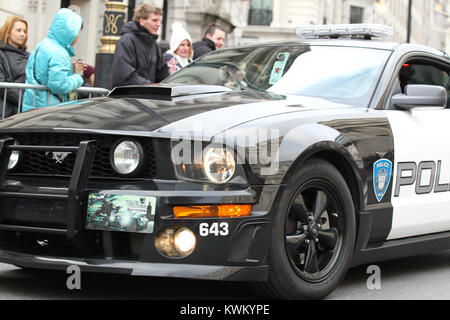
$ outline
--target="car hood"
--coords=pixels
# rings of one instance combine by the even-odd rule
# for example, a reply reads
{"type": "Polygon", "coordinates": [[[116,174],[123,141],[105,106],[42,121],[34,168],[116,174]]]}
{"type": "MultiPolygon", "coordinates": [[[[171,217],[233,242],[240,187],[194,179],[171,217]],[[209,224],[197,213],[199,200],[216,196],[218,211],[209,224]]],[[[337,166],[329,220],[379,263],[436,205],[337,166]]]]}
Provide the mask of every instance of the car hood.
{"type": "Polygon", "coordinates": [[[200,136],[204,139],[208,139],[221,132],[247,122],[279,114],[290,113],[316,109],[349,107],[316,98],[298,96],[294,97],[281,96],[262,92],[221,92],[187,95],[168,99],[127,97],[105,97],[82,101],[66,105],[37,109],[8,118],[0,122],[0,132],[11,131],[76,131],[155,136],[166,137],[177,135],[196,137],[200,136]]]}

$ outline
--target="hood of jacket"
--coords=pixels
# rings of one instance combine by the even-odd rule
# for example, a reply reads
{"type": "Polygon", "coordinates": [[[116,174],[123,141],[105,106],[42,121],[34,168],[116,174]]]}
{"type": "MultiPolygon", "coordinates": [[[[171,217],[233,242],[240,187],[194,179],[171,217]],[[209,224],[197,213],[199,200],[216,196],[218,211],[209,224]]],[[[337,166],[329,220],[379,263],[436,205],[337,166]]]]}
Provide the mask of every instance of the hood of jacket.
{"type": "Polygon", "coordinates": [[[77,14],[69,9],[63,8],[58,11],[54,18],[49,30],[48,38],[57,42],[64,48],[67,50],[70,56],[74,56],[74,49],[72,44],[78,35],[81,29],[82,25],[82,18],[77,14]]]}
{"type": "Polygon", "coordinates": [[[210,39],[205,37],[199,42],[198,41],[198,46],[205,46],[209,48],[214,51],[216,50],[216,46],[214,42],[210,39]]]}
{"type": "Polygon", "coordinates": [[[154,35],[152,34],[146,29],[139,24],[139,22],[131,21],[129,21],[123,26],[121,31],[121,35],[123,35],[127,33],[132,33],[134,34],[143,40],[148,42],[155,41],[158,39],[158,35],[154,35]]]}
{"type": "Polygon", "coordinates": [[[26,47],[17,48],[13,46],[8,43],[9,44],[4,45],[3,41],[0,40],[0,50],[13,52],[17,53],[21,55],[28,55],[30,54],[26,51],[26,47]]]}
{"type": "MultiPolygon", "coordinates": [[[[168,52],[173,54],[176,55],[175,53],[179,47],[180,45],[184,40],[188,40],[189,43],[191,47],[189,54],[187,58],[184,58],[187,64],[188,60],[192,60],[193,56],[192,40],[190,34],[184,28],[181,23],[177,22],[172,24],[172,33],[170,41],[170,47],[168,51],[168,52]]],[[[183,58],[182,58],[177,55],[177,59],[179,60],[183,60],[183,58]]]]}

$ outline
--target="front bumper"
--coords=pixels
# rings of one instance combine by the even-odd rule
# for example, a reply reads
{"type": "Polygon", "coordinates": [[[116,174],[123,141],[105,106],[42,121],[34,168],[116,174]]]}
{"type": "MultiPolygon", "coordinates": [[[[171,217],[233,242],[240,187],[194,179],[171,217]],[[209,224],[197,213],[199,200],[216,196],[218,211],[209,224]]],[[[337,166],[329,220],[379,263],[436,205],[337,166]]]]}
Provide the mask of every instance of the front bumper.
{"type": "MultiPolygon", "coordinates": [[[[0,141],[0,248],[0,261],[25,267],[63,270],[71,265],[78,265],[83,271],[121,273],[136,275],[205,279],[254,281],[267,279],[267,252],[270,236],[270,209],[279,186],[226,187],[171,181],[88,181],[89,173],[95,151],[95,143],[91,141],[82,142],[77,148],[77,157],[70,181],[62,179],[39,179],[29,176],[6,177],[6,167],[9,157],[8,151],[27,148],[39,149],[47,147],[13,146],[10,141],[0,141]],[[102,192],[110,194],[125,194],[156,198],[157,213],[154,219],[154,225],[152,234],[142,234],[101,230],[87,230],[86,225],[88,194],[102,192]],[[254,211],[250,217],[230,218],[175,219],[171,209],[174,205],[217,204],[254,204],[254,211]],[[155,246],[155,237],[167,227],[186,227],[196,235],[197,242],[194,252],[185,258],[170,258],[158,252],[155,246]],[[212,224],[226,223],[228,232],[225,236],[215,233],[205,236],[200,234],[200,225],[205,223],[212,224]]],[[[50,147],[57,151],[63,151],[69,147],[50,147]]]]}
{"type": "Polygon", "coordinates": [[[21,267],[54,270],[66,270],[70,266],[78,266],[82,272],[92,272],[121,274],[137,276],[170,277],[209,280],[250,281],[263,281],[267,279],[268,269],[267,265],[257,266],[226,266],[183,264],[134,262],[122,260],[108,259],[90,259],[54,257],[47,257],[0,250],[0,261],[21,267]]]}

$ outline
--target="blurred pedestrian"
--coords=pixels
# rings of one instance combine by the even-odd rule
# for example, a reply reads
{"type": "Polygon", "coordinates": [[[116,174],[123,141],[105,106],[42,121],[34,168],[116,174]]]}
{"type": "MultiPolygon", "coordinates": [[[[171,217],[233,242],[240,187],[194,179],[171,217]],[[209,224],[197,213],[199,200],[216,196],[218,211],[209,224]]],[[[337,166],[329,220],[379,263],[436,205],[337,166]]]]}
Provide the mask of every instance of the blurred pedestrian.
{"type": "Polygon", "coordinates": [[[132,20],[125,24],[121,31],[121,37],[117,43],[112,65],[111,72],[110,87],[113,88],[118,86],[151,84],[162,81],[169,76],[167,67],[160,49],[156,42],[158,37],[157,33],[161,25],[162,9],[148,4],[143,4],[136,9],[132,20]]]}
{"type": "Polygon", "coordinates": [[[86,87],[94,87],[95,77],[95,67],[94,67],[90,65],[86,65],[86,67],[83,73],[83,79],[84,81],[83,86],[86,87]]]}
{"type": "MultiPolygon", "coordinates": [[[[24,83],[26,79],[25,72],[26,64],[30,53],[26,51],[26,45],[28,37],[28,26],[27,21],[20,17],[16,16],[10,16],[0,30],[0,82],[24,83]]],[[[20,106],[18,101],[21,101],[21,92],[17,89],[7,89],[5,112],[4,116],[3,114],[3,109],[4,89],[0,89],[0,97],[2,98],[0,106],[0,114],[5,118],[15,114],[18,112],[20,106]]]]}
{"type": "MultiPolygon", "coordinates": [[[[82,87],[94,87],[95,79],[95,67],[90,65],[86,64],[85,70],[84,70],[82,75],[83,77],[83,83],[82,87]]],[[[97,94],[85,92],[77,92],[77,93],[74,98],[79,99],[77,100],[85,99],[98,96],[102,96],[101,94],[97,94]]]]}
{"type": "Polygon", "coordinates": [[[174,23],[172,26],[172,32],[170,44],[170,49],[165,53],[164,58],[167,64],[169,69],[169,73],[172,74],[176,72],[187,65],[192,62],[193,54],[192,42],[191,37],[187,31],[183,27],[180,23],[174,23]]]}
{"type": "Polygon", "coordinates": [[[68,9],[64,8],[58,11],[54,18],[49,30],[47,37],[36,46],[29,58],[26,69],[26,83],[30,84],[47,86],[50,91],[50,96],[47,91],[27,89],[25,93],[22,110],[27,111],[32,109],[56,105],[69,100],[69,93],[82,86],[83,82],[83,74],[86,64],[80,60],[72,64],[71,59],[75,53],[73,47],[78,40],[80,32],[82,28],[82,19],[79,15],[68,9]],[[34,96],[36,92],[35,104],[33,108],[34,96]]]}
{"type": "Polygon", "coordinates": [[[221,49],[224,45],[225,40],[226,36],[226,32],[225,29],[218,25],[213,24],[206,29],[204,37],[201,41],[194,43],[193,47],[194,49],[194,54],[193,58],[194,60],[213,51],[221,49]]]}
{"type": "Polygon", "coordinates": [[[161,40],[157,43],[160,48],[161,52],[163,55],[170,49],[170,45],[169,41],[165,40],[161,40]]]}

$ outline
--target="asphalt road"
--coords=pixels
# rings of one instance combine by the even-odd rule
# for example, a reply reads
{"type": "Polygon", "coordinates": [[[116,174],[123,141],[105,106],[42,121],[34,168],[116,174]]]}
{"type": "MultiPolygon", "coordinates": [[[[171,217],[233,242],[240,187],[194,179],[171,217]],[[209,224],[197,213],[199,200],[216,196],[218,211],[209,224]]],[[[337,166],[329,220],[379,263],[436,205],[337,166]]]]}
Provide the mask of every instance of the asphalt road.
{"type": "MultiPolygon", "coordinates": [[[[81,273],[81,290],[68,290],[66,282],[69,275],[63,272],[32,270],[25,270],[9,265],[0,263],[0,300],[29,300],[104,299],[108,300],[121,299],[182,300],[250,300],[259,299],[247,285],[240,283],[135,277],[116,275],[81,273]]],[[[368,290],[367,282],[372,273],[368,274],[366,265],[351,269],[338,289],[326,299],[333,300],[396,300],[400,299],[425,300],[437,299],[450,300],[450,250],[438,253],[377,263],[380,270],[380,281],[381,289],[368,290]]]]}

